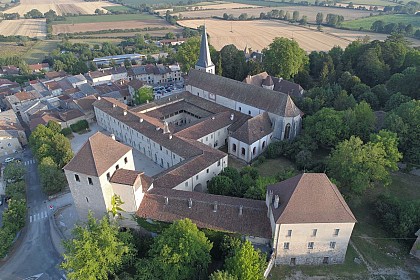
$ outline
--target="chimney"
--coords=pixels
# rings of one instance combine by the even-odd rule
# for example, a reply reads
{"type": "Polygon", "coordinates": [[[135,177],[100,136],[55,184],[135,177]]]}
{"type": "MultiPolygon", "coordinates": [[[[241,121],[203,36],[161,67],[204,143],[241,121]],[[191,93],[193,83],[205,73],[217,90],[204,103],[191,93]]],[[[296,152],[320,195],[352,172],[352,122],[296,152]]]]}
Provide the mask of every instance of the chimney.
{"type": "Polygon", "coordinates": [[[214,205],[213,212],[217,212],[218,204],[218,202],[216,201],[214,201],[214,205]]]}
{"type": "Polygon", "coordinates": [[[279,196],[277,195],[275,195],[274,203],[274,207],[276,210],[279,206],[279,196]]]}
{"type": "Polygon", "coordinates": [[[110,135],[113,140],[117,140],[115,138],[115,136],[116,135],[112,134],[110,135]]]}
{"type": "Polygon", "coordinates": [[[169,200],[167,196],[166,197],[165,195],[164,200],[165,205],[168,205],[169,200]]]}
{"type": "Polygon", "coordinates": [[[112,107],[115,108],[116,106],[116,104],[113,104],[112,107]]]}
{"type": "Polygon", "coordinates": [[[192,206],[192,200],[193,199],[189,198],[188,205],[188,206],[191,210],[192,206]]]}
{"type": "Polygon", "coordinates": [[[97,100],[101,100],[101,97],[99,96],[98,95],[97,100]]]}
{"type": "Polygon", "coordinates": [[[124,117],[125,116],[127,115],[127,111],[125,109],[123,112],[124,117]]]}
{"type": "Polygon", "coordinates": [[[164,134],[169,133],[170,133],[169,126],[168,128],[168,124],[165,120],[164,122],[164,126],[163,131],[164,134]]]}
{"type": "Polygon", "coordinates": [[[243,207],[244,206],[240,205],[239,210],[239,215],[242,216],[243,212],[243,207]]]}
{"type": "Polygon", "coordinates": [[[235,114],[231,113],[230,118],[231,121],[233,121],[234,117],[234,115],[235,114]]]}
{"type": "Polygon", "coordinates": [[[141,123],[145,120],[143,118],[140,118],[140,123],[141,123]]]}

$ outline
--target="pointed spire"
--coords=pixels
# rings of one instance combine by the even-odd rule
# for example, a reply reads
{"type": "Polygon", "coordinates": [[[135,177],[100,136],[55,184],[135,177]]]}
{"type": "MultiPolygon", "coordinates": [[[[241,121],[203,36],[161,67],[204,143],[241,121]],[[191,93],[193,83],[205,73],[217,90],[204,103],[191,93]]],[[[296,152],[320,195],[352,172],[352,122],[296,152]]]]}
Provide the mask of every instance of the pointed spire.
{"type": "Polygon", "coordinates": [[[198,61],[196,64],[196,69],[199,68],[203,68],[205,69],[210,67],[214,67],[214,65],[212,61],[211,60],[210,54],[207,37],[206,28],[205,23],[204,26],[201,40],[200,53],[198,61]]]}

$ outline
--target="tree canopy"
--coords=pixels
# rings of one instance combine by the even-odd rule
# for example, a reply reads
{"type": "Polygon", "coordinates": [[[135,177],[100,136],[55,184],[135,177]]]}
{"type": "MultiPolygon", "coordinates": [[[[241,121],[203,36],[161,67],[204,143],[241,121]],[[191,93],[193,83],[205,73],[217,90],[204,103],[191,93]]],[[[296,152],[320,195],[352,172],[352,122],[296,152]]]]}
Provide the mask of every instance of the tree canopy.
{"type": "Polygon", "coordinates": [[[63,242],[65,251],[64,256],[64,261],[60,266],[66,270],[68,279],[76,280],[91,279],[109,279],[109,275],[114,275],[121,267],[126,257],[133,254],[132,249],[119,239],[119,235],[118,228],[110,223],[105,215],[99,222],[94,217],[90,211],[86,223],[82,226],[76,225],[72,232],[73,238],[63,242]]]}
{"type": "Polygon", "coordinates": [[[264,58],[264,66],[269,74],[277,77],[281,77],[285,79],[289,79],[300,71],[309,61],[305,51],[301,49],[296,41],[285,38],[275,38],[268,48],[263,50],[264,58]]]}
{"type": "Polygon", "coordinates": [[[136,91],[134,95],[134,101],[135,105],[139,105],[147,102],[148,101],[152,101],[153,99],[153,91],[152,87],[147,86],[143,86],[136,91]]]}
{"type": "Polygon", "coordinates": [[[398,142],[397,134],[383,130],[382,129],[378,134],[371,134],[371,141],[364,144],[360,138],[352,135],[349,140],[345,140],[339,143],[332,152],[328,161],[329,175],[338,181],[340,186],[344,187],[357,194],[361,194],[369,187],[373,187],[375,182],[380,182],[385,185],[390,184],[390,176],[389,172],[397,170],[397,163],[402,157],[397,148],[398,142]]]}
{"type": "Polygon", "coordinates": [[[137,266],[137,273],[140,279],[158,279],[179,280],[196,279],[200,276],[206,275],[208,265],[211,260],[210,251],[213,245],[207,238],[204,233],[198,230],[197,226],[188,219],[185,219],[176,221],[172,224],[159,235],[156,238],[148,253],[150,258],[141,261],[137,266]]]}

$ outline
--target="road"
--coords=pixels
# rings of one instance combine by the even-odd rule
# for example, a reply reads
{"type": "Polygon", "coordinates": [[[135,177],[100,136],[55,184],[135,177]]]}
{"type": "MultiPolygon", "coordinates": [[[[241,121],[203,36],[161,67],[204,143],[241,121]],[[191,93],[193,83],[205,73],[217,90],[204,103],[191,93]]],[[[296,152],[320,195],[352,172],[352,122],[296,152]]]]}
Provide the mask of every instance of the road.
{"type": "Polygon", "coordinates": [[[30,277],[29,279],[50,280],[56,280],[65,279],[63,271],[58,269],[58,265],[62,260],[60,255],[56,250],[52,242],[51,235],[51,230],[50,219],[51,211],[47,202],[47,197],[42,193],[37,169],[37,165],[29,151],[24,154],[22,161],[27,170],[26,178],[27,186],[28,216],[26,224],[26,233],[21,237],[20,245],[12,252],[10,257],[6,263],[0,264],[0,279],[11,280],[20,280],[30,277]]]}

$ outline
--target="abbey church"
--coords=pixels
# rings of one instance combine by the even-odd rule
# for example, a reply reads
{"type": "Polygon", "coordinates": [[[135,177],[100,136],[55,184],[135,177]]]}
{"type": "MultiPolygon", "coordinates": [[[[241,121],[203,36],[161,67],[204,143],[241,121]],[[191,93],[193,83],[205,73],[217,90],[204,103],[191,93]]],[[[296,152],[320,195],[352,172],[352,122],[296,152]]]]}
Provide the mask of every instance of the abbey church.
{"type": "Polygon", "coordinates": [[[294,138],[300,132],[302,112],[296,106],[288,94],[215,75],[215,66],[211,60],[205,28],[204,29],[197,66],[188,73],[185,91],[135,107],[130,107],[112,98],[99,97],[93,105],[97,122],[107,133],[99,132],[91,136],[74,158],[63,168],[80,218],[84,219],[90,209],[98,217],[103,216],[111,206],[111,197],[118,194],[125,203],[121,206],[127,214],[132,213],[149,220],[169,222],[188,217],[199,227],[238,233],[255,244],[265,244],[273,249],[276,263],[295,264],[343,263],[349,239],[356,220],[336,187],[325,174],[313,174],[305,173],[268,187],[266,201],[214,195],[207,193],[207,186],[210,180],[228,166],[229,155],[249,164],[262,153],[271,142],[294,138]],[[150,176],[134,168],[133,148],[164,169],[161,173],[150,176]],[[228,154],[218,149],[227,145],[228,154]]]}

